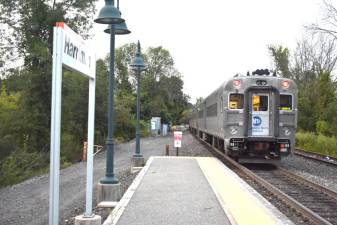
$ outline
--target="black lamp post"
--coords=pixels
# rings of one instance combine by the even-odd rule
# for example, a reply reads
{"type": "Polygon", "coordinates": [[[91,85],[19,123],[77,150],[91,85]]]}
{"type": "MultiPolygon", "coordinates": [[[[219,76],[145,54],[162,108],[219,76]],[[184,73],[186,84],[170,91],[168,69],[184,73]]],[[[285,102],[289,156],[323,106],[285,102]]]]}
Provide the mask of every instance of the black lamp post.
{"type": "Polygon", "coordinates": [[[105,6],[101,10],[97,19],[93,20],[97,23],[104,24],[109,24],[110,44],[110,58],[109,81],[108,108],[108,136],[106,140],[106,147],[107,151],[106,156],[106,170],[105,177],[100,180],[99,193],[99,201],[114,201],[119,200],[120,196],[120,184],[117,178],[114,173],[114,143],[113,139],[114,125],[114,74],[115,48],[115,34],[127,34],[131,32],[126,28],[125,20],[121,18],[120,11],[114,5],[114,0],[105,0],[105,6]],[[117,190],[113,190],[109,187],[117,187],[117,190]],[[126,29],[123,31],[121,30],[126,29]]]}
{"type": "Polygon", "coordinates": [[[146,69],[146,65],[144,63],[143,56],[142,58],[141,51],[140,43],[138,40],[137,51],[134,60],[130,65],[131,69],[135,71],[137,80],[137,113],[136,134],[136,145],[135,154],[132,159],[133,165],[135,167],[142,167],[144,164],[144,159],[140,152],[140,130],[139,126],[140,112],[140,78],[141,72],[145,70],[146,69]]]}

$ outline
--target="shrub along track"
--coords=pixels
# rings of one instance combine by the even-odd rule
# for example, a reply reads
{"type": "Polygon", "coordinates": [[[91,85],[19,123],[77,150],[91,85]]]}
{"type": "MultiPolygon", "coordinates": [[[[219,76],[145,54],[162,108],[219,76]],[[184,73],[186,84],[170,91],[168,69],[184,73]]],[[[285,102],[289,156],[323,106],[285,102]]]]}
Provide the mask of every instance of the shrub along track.
{"type": "MultiPolygon", "coordinates": [[[[261,193],[266,191],[271,195],[280,201],[275,206],[283,212],[285,207],[295,212],[295,214],[303,219],[300,223],[311,224],[337,224],[337,193],[333,191],[307,180],[284,169],[268,165],[263,167],[259,166],[252,166],[246,167],[236,162],[227,156],[222,152],[215,148],[205,141],[201,140],[201,142],[209,146],[216,157],[217,157],[235,172],[242,178],[251,184],[253,182],[259,186],[257,191],[266,197],[266,193],[261,193]],[[284,205],[281,208],[279,205],[280,203],[284,205]]],[[[299,223],[298,218],[293,222],[299,223]]],[[[284,214],[289,214],[289,212],[284,214]]]]}

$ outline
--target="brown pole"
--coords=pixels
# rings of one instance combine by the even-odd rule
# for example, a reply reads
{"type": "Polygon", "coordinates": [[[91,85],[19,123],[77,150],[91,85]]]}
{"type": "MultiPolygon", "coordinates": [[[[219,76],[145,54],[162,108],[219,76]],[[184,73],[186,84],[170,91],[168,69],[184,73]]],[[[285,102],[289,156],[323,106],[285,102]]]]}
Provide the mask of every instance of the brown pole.
{"type": "Polygon", "coordinates": [[[165,155],[168,156],[169,156],[169,145],[166,145],[166,150],[165,155]]]}
{"type": "Polygon", "coordinates": [[[84,142],[83,144],[83,148],[82,161],[87,161],[87,142],[84,142]]]}

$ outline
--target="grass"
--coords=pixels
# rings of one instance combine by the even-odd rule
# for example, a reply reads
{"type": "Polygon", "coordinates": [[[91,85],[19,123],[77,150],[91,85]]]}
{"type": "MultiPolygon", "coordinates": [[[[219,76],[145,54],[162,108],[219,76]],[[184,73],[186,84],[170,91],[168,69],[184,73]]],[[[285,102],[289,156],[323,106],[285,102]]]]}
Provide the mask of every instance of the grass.
{"type": "Polygon", "coordinates": [[[312,152],[330,156],[335,157],[337,157],[337,138],[335,137],[331,137],[325,136],[321,134],[316,135],[316,134],[305,132],[297,132],[296,135],[296,147],[312,152]]]}

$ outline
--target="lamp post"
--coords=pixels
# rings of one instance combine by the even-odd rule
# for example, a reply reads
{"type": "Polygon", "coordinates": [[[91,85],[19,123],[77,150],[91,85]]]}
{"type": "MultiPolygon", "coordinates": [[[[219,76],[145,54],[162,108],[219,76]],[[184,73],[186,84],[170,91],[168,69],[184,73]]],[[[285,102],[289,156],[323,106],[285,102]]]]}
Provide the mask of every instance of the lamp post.
{"type": "Polygon", "coordinates": [[[137,112],[136,133],[136,144],[135,155],[133,155],[132,159],[132,163],[133,167],[142,167],[144,164],[144,157],[141,155],[140,150],[140,130],[139,126],[140,112],[140,78],[141,72],[145,70],[146,68],[146,64],[145,66],[144,61],[141,55],[141,50],[140,43],[138,40],[137,50],[133,63],[130,65],[131,69],[135,71],[136,72],[137,84],[137,112]]]}
{"type": "Polygon", "coordinates": [[[130,33],[125,24],[125,20],[121,18],[120,12],[114,5],[114,0],[105,0],[105,6],[101,10],[98,17],[94,21],[101,24],[109,24],[110,44],[110,58],[109,81],[108,108],[108,136],[106,140],[106,168],[105,177],[100,180],[98,187],[98,202],[114,202],[119,200],[121,196],[120,189],[120,184],[117,178],[114,173],[114,143],[113,139],[114,125],[114,71],[115,49],[115,34],[125,34],[130,33]],[[124,22],[124,29],[126,29],[122,33],[123,24],[124,22]]]}

